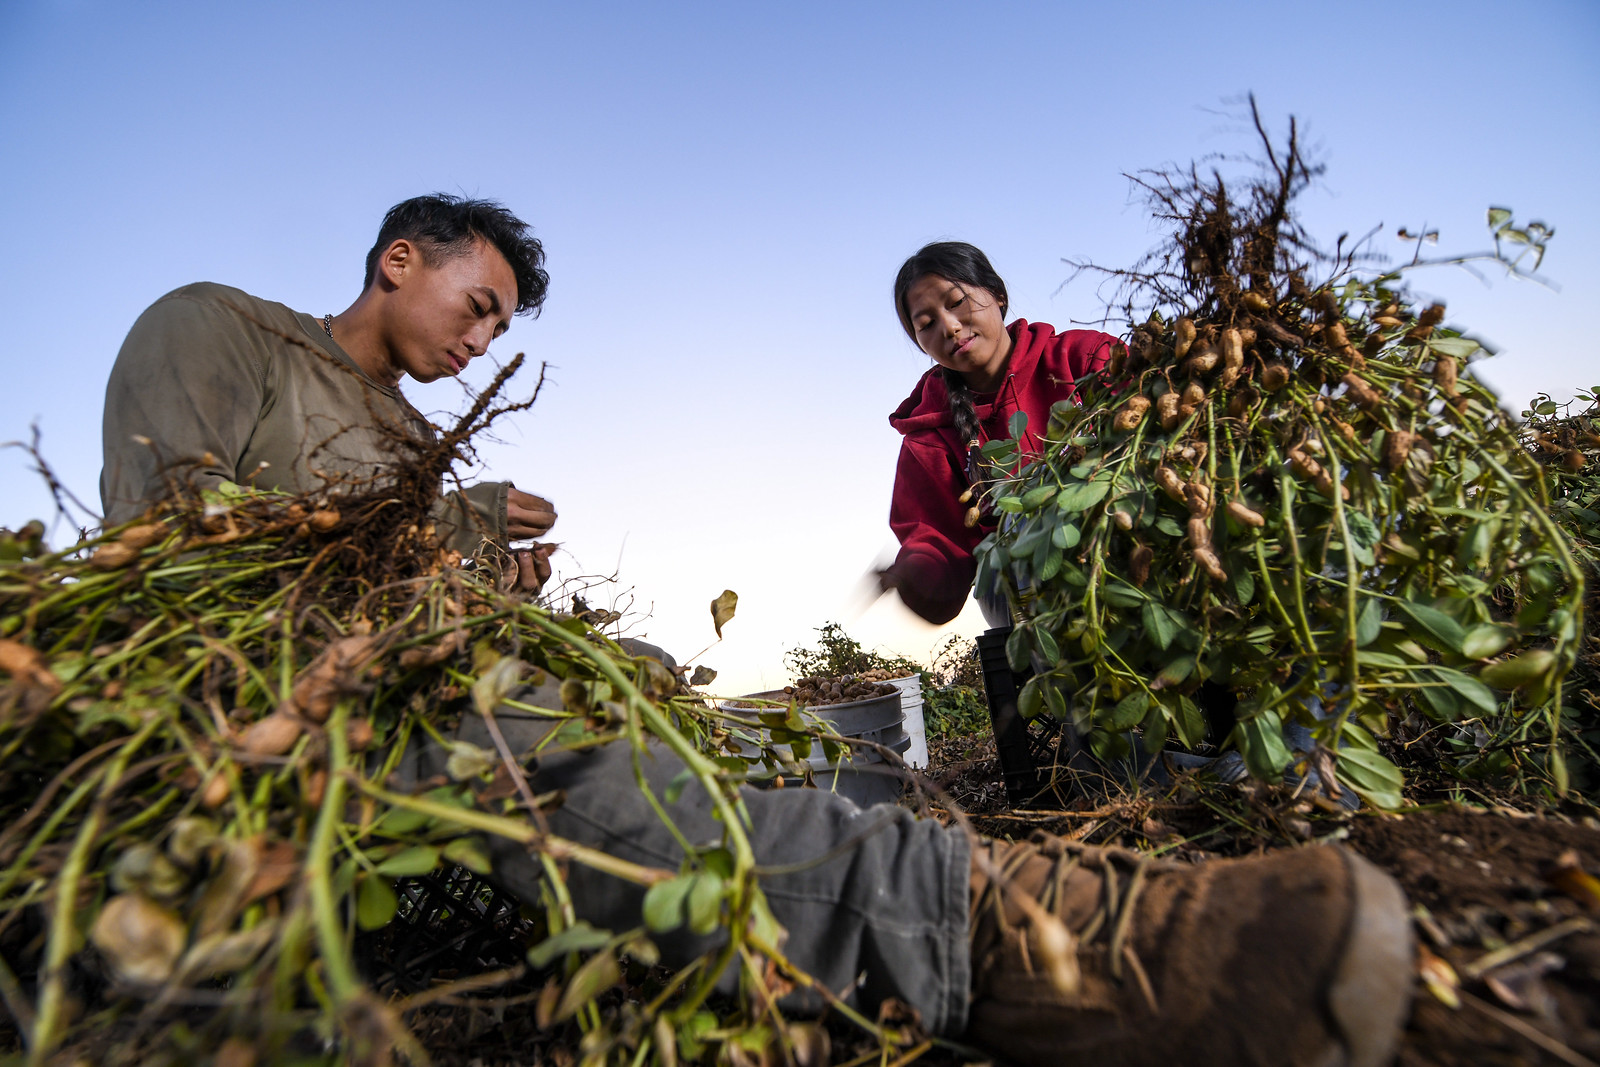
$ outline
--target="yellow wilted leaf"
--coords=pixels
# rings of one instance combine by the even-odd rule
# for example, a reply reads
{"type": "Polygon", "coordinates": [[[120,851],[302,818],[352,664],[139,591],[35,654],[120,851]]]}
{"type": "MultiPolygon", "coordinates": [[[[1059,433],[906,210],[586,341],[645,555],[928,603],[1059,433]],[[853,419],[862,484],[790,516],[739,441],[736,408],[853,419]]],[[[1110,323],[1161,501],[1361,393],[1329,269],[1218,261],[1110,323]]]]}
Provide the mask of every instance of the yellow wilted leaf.
{"type": "Polygon", "coordinates": [[[737,594],[731,590],[724,590],[722,594],[712,601],[710,607],[714,625],[718,638],[722,638],[722,626],[733,618],[736,610],[738,598],[737,594]]]}
{"type": "Polygon", "coordinates": [[[574,974],[568,982],[554,1013],[554,1021],[561,1021],[571,1016],[586,1003],[618,983],[622,978],[620,967],[613,953],[608,950],[599,953],[587,960],[574,974]]]}

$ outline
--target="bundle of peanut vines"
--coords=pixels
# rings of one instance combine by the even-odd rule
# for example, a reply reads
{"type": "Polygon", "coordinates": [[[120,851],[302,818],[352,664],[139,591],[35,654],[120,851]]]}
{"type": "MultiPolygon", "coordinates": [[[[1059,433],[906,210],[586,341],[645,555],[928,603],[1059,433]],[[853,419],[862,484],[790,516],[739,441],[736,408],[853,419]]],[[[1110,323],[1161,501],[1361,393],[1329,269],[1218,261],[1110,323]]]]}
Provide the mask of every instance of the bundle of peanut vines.
{"type": "MultiPolygon", "coordinates": [[[[439,489],[405,484],[403,474],[338,500],[233,492],[180,495],[175,507],[53,553],[41,543],[42,524],[0,535],[0,994],[28,1065],[79,1060],[108,1063],[428,1062],[406,1025],[408,1001],[379,999],[352,959],[352,938],[396,914],[395,880],[453,863],[487,873],[486,835],[522,842],[548,872],[541,899],[522,902],[542,915],[548,936],[530,952],[530,964],[550,972],[534,1010],[542,1025],[565,1027],[588,1064],[713,1057],[728,1046],[750,1056],[818,1047],[822,1031],[780,1017],[772,988],[811,984],[786,961],[755,875],[736,788],[750,759],[781,767],[793,762],[727,722],[656,660],[632,658],[580,616],[560,615],[498,589],[492,568],[463,568],[457,555],[432,544],[426,510],[439,489]],[[565,720],[548,744],[569,747],[663,741],[716,800],[725,836],[695,851],[680,871],[643,868],[550,834],[529,807],[560,802],[533,795],[513,756],[450,740],[458,716],[485,715],[545,674],[561,678],[561,707],[535,712],[565,720]],[[596,930],[575,919],[561,873],[576,863],[652,886],[641,921],[627,930],[596,930]],[[657,956],[649,935],[687,923],[700,932],[727,931],[723,946],[677,973],[656,975],[648,998],[603,995],[657,956]],[[450,748],[450,781],[410,793],[389,780],[408,742],[429,738],[450,748]],[[741,976],[742,994],[707,1004],[715,979],[731,966],[741,976]]],[[[482,405],[406,470],[434,469],[493,415],[482,405]]],[[[476,995],[522,975],[514,971],[462,979],[476,995]]],[[[837,1006],[889,1045],[908,1039],[837,1006]]],[[[791,714],[786,736],[806,744],[815,732],[791,714]]]]}
{"type": "MultiPolygon", "coordinates": [[[[1534,398],[1518,437],[1544,468],[1552,503],[1552,517],[1569,534],[1586,573],[1585,633],[1575,666],[1564,681],[1564,716],[1580,760],[1570,762],[1573,787],[1592,797],[1600,785],[1600,668],[1600,386],[1578,391],[1574,400],[1560,405],[1545,394],[1534,398]]],[[[1498,753],[1492,757],[1497,763],[1506,761],[1506,755],[1498,753]]]]}
{"type": "MultiPolygon", "coordinates": [[[[986,502],[999,513],[999,529],[978,548],[980,589],[1002,584],[1020,620],[1006,649],[1014,668],[1039,668],[1020,696],[1022,712],[1074,722],[1100,756],[1123,754],[1136,727],[1147,750],[1199,745],[1207,725],[1193,694],[1206,681],[1228,688],[1239,700],[1232,738],[1254,776],[1275,781],[1291,759],[1281,734],[1288,720],[1313,727],[1313,764],[1379,807],[1399,807],[1404,778],[1377,742],[1412,712],[1478,739],[1456,768],[1468,773],[1483,752],[1508,756],[1500,769],[1520,787],[1568,789],[1562,679],[1576,659],[1583,631],[1583,578],[1568,539],[1552,520],[1546,483],[1489,390],[1460,369],[1482,346],[1445,322],[1443,306],[1411,307],[1399,272],[1362,272],[1357,252],[1319,252],[1294,218],[1293,200],[1319,172],[1302,158],[1293,124],[1281,148],[1267,136],[1251,102],[1266,161],[1238,188],[1194,167],[1137,178],[1172,237],[1132,270],[1106,272],[1119,282],[1130,333],[1107,367],[1052,410],[1041,453],[1017,467],[1026,416],[1015,417],[1010,439],[988,443],[986,502]]],[[[1495,210],[1490,225],[1512,230],[1508,214],[1495,210]]]]}

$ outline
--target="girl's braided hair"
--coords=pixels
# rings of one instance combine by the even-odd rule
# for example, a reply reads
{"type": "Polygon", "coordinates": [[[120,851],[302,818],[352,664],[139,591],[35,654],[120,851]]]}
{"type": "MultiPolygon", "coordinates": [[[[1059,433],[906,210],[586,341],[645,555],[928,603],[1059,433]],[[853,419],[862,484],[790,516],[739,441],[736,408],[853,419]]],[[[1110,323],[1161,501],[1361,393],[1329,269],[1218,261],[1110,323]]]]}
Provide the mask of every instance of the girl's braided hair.
{"type": "MultiPolygon", "coordinates": [[[[894,300],[900,323],[914,343],[916,338],[907,301],[909,288],[921,278],[932,275],[957,283],[986,290],[999,301],[1002,319],[1009,308],[1008,294],[1004,283],[981,250],[965,242],[946,241],[927,244],[904,262],[894,282],[894,300]]],[[[969,486],[977,482],[977,445],[980,431],[971,389],[959,373],[942,367],[941,374],[946,387],[950,415],[957,433],[968,449],[967,477],[969,486]]]]}

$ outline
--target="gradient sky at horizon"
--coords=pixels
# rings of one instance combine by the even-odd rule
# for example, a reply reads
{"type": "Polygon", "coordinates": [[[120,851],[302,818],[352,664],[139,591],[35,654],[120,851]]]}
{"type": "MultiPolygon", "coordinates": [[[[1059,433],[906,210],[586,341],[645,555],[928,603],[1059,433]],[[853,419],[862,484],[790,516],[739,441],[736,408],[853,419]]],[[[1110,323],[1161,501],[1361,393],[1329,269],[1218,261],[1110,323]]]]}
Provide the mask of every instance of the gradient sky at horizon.
{"type": "MultiPolygon", "coordinates": [[[[1066,281],[1065,257],[1129,265],[1160,236],[1130,193],[1126,172],[1251,148],[1241,101],[1252,90],[1276,133],[1294,113],[1328,173],[1302,205],[1310,228],[1325,240],[1381,226],[1374,251],[1402,258],[1396,227],[1439,229],[1441,253],[1484,248],[1484,208],[1499,203],[1556,226],[1542,286],[1437,268],[1412,281],[1503,354],[1476,367],[1514,410],[1542,390],[1563,399],[1600,382],[1593,317],[1599,304],[1600,6],[1587,0],[1522,2],[1181,3],[539,4],[108,3],[101,0],[5,0],[0,6],[0,229],[11,241],[0,267],[10,381],[0,397],[0,441],[40,426],[44,454],[71,489],[95,502],[103,382],[127,327],[159,295],[192,280],[223,281],[319,315],[350,304],[381,213],[395,201],[432,189],[500,199],[532,223],[548,248],[552,290],[542,317],[518,320],[491,354],[550,361],[552,387],[482,454],[487,470],[557,501],[563,574],[618,574],[620,593],[650,613],[636,629],[686,658],[712,641],[707,602],[726,586],[742,596],[726,641],[703,656],[729,693],[783,683],[782,653],[834,618],[867,643],[925,658],[942,637],[887,599],[867,608],[860,576],[893,549],[885,517],[898,440],[884,419],[929,364],[900,333],[887,294],[898,263],[925,241],[954,236],[983,246],[1009,284],[1013,314],[1062,326],[1103,315],[1093,284],[1066,281]]],[[[0,525],[49,514],[49,496],[20,451],[0,452],[0,525]]],[[[428,413],[461,407],[459,386],[409,386],[408,396],[428,413]]],[[[465,378],[481,386],[494,370],[479,360],[465,378]]],[[[955,630],[982,629],[974,611],[955,630]]]]}

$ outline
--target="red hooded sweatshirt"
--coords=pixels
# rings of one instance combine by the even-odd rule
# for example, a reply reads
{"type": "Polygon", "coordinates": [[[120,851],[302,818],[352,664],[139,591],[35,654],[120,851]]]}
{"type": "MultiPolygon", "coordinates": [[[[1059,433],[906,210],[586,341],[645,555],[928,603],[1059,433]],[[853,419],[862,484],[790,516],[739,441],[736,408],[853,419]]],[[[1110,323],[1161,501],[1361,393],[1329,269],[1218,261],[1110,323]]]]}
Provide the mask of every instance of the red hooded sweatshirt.
{"type": "MultiPolygon", "coordinates": [[[[910,395],[889,418],[892,426],[904,435],[891,503],[890,524],[901,544],[894,570],[909,589],[908,604],[931,623],[946,623],[960,612],[977,572],[973,549],[995,527],[987,522],[968,529],[963,523],[966,507],[958,499],[966,487],[967,447],[954,429],[941,367],[926,372],[910,395]]],[[[1019,409],[1029,416],[1024,442],[1028,451],[1037,451],[1052,403],[1074,396],[1076,380],[1104,366],[1117,339],[1098,331],[1078,330],[1057,333],[1051,325],[1017,320],[1008,327],[1014,343],[1004,380],[994,393],[974,394],[974,405],[980,426],[980,442],[1009,437],[1008,421],[1019,409]]]]}

